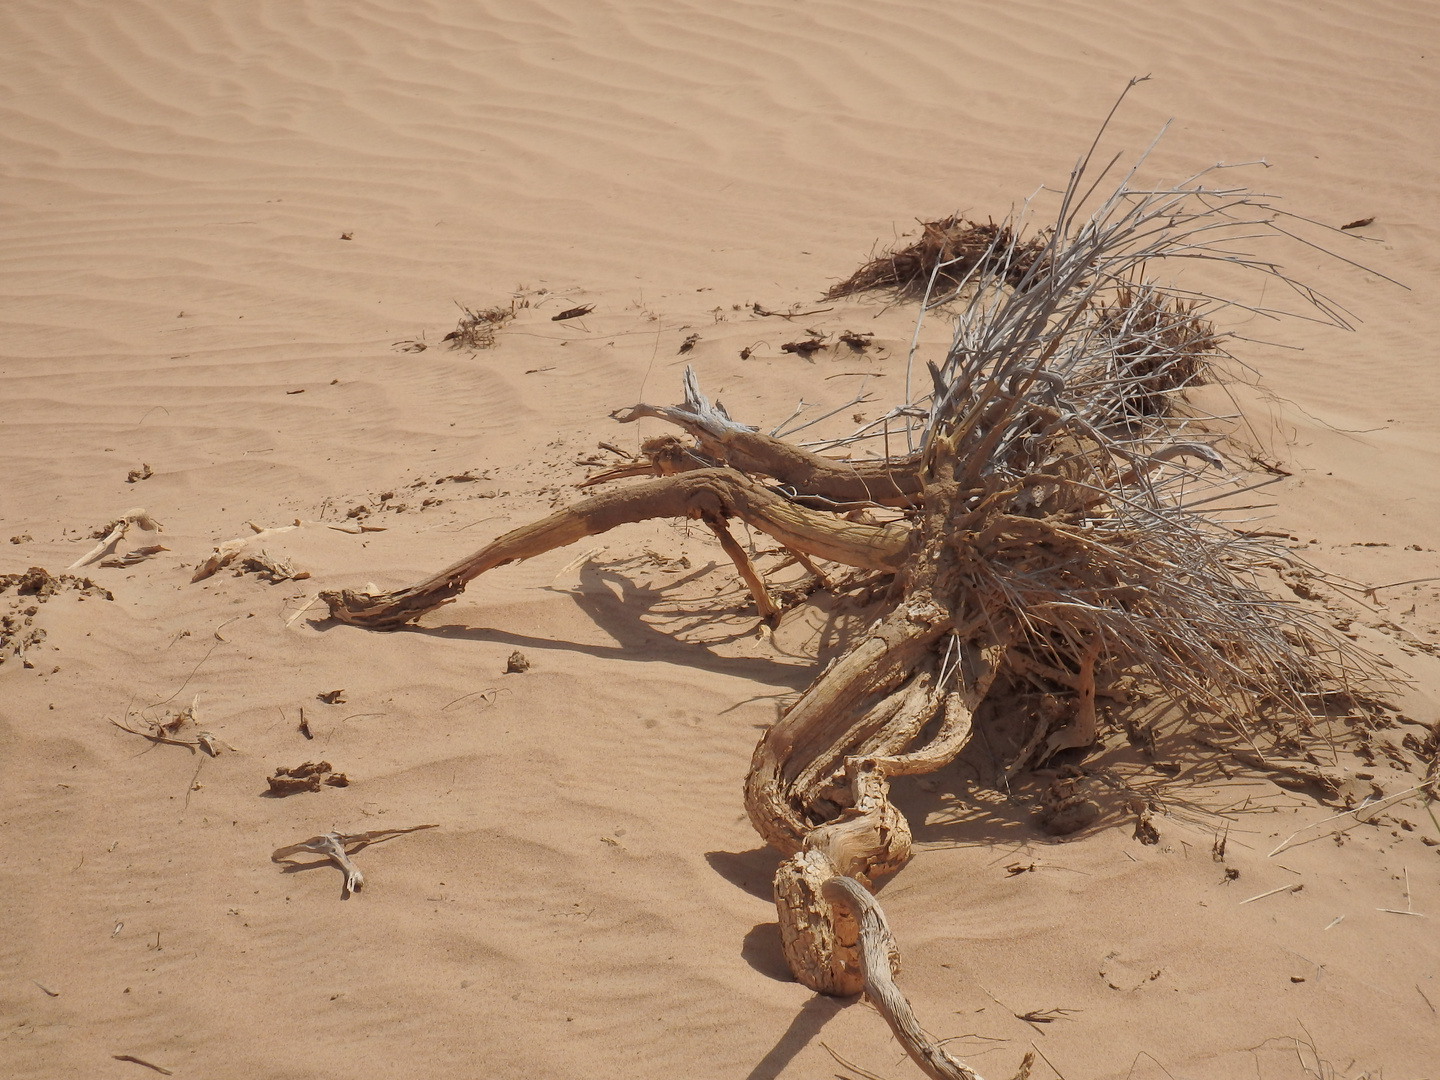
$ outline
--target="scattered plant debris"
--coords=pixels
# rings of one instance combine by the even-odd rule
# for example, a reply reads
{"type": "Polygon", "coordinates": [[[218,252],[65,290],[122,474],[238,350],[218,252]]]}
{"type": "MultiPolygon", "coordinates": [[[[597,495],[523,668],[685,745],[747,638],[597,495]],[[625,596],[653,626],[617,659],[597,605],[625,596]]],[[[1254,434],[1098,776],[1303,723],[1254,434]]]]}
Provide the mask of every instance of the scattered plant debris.
{"type": "Polygon", "coordinates": [[[1341,230],[1352,230],[1368,226],[1376,220],[1374,216],[1355,220],[1341,226],[1341,230]]]}
{"type": "Polygon", "coordinates": [[[463,314],[455,329],[445,336],[442,340],[450,343],[451,349],[488,349],[496,343],[496,331],[515,316],[515,301],[508,307],[495,307],[478,312],[473,311],[463,305],[459,305],[463,314]]]}
{"type": "Polygon", "coordinates": [[[317,693],[317,699],[327,704],[338,704],[346,702],[345,691],[343,688],[325,692],[317,693]]]}
{"type": "Polygon", "coordinates": [[[246,573],[254,573],[262,579],[275,583],[279,583],[290,580],[304,580],[310,577],[310,572],[296,570],[290,560],[273,557],[263,550],[257,554],[245,557],[235,572],[235,576],[240,576],[246,573]]]}
{"type": "Polygon", "coordinates": [[[92,537],[100,541],[97,545],[67,568],[71,570],[77,569],[99,559],[112,551],[125,536],[132,525],[137,526],[144,531],[159,533],[163,527],[147,513],[145,509],[136,507],[129,510],[120,518],[106,526],[93,532],[92,537]]]}
{"type": "Polygon", "coordinates": [[[846,329],[840,336],[838,340],[842,343],[848,345],[854,352],[864,352],[873,342],[874,332],[866,332],[860,333],[846,329]]]}
{"type": "Polygon", "coordinates": [[[789,320],[830,312],[833,308],[814,309],[806,311],[798,311],[799,304],[792,305],[788,312],[779,312],[766,309],[758,303],[752,303],[752,311],[757,315],[763,317],[779,317],[789,320]]]}
{"type": "Polygon", "coordinates": [[[173,1071],[164,1067],[130,1054],[112,1054],[112,1059],[119,1061],[134,1063],[142,1066],[164,1075],[169,1076],[174,1075],[173,1071]]]}
{"type": "Polygon", "coordinates": [[[551,321],[563,321],[581,317],[590,313],[594,310],[595,305],[591,304],[573,307],[551,317],[551,321]]]}
{"type": "MultiPolygon", "coordinates": [[[[291,532],[300,527],[298,519],[291,525],[272,528],[265,528],[253,522],[246,522],[255,535],[230,540],[218,545],[211,554],[196,570],[191,579],[191,584],[212,576],[223,567],[230,565],[252,542],[283,533],[291,532]]],[[[269,557],[262,551],[259,557],[261,565],[241,568],[240,574],[246,568],[265,573],[273,573],[269,566],[269,557]]],[[[295,574],[290,567],[288,577],[271,577],[276,581],[293,579],[298,580],[309,576],[308,572],[295,574]]],[[[275,565],[274,573],[283,572],[289,566],[288,562],[275,565]]],[[[253,560],[246,559],[247,564],[253,560]]]]}
{"type": "Polygon", "coordinates": [[[140,469],[133,469],[128,472],[126,483],[135,483],[149,478],[154,475],[152,467],[147,463],[142,463],[140,469]]]}
{"type": "Polygon", "coordinates": [[[29,533],[12,536],[9,538],[9,542],[16,545],[29,542],[33,542],[33,538],[29,533]]]}
{"type": "Polygon", "coordinates": [[[685,338],[678,350],[678,354],[685,354],[691,352],[696,344],[700,341],[700,335],[697,333],[692,333],[685,338]]]}
{"type": "MultiPolygon", "coordinates": [[[[122,730],[145,738],[154,743],[187,747],[193,752],[198,749],[213,757],[218,756],[219,750],[215,736],[207,731],[197,731],[192,738],[181,737],[185,727],[199,727],[198,694],[189,705],[173,713],[168,713],[159,718],[144,718],[147,728],[137,728],[110,718],[111,723],[122,730]]],[[[126,721],[130,719],[127,712],[126,721]]]]}
{"type": "Polygon", "coordinates": [[[1160,834],[1155,822],[1155,815],[1156,805],[1151,801],[1138,798],[1131,800],[1129,807],[1137,816],[1133,837],[1145,845],[1150,846],[1158,844],[1160,840],[1160,834]]]}

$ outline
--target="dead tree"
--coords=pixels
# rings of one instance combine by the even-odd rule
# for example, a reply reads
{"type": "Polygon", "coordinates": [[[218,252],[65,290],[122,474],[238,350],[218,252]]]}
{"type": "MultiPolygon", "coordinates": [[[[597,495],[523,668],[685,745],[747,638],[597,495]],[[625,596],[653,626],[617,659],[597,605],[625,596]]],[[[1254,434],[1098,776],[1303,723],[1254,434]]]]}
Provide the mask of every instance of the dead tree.
{"type": "Polygon", "coordinates": [[[976,708],[999,686],[1037,680],[1073,706],[1032,733],[1012,770],[1097,739],[1096,696],[1123,679],[1143,696],[1168,699],[1236,744],[1254,747],[1261,727],[1303,738],[1346,702],[1359,702],[1384,678],[1379,664],[1321,622],[1267,592],[1264,575],[1292,557],[1269,542],[1233,531],[1204,508],[1213,494],[1245,490],[1182,402],[1185,389],[1208,376],[1227,343],[1209,322],[1221,301],[1156,283],[1183,259],[1202,259],[1258,273],[1291,288],[1314,315],[1344,326],[1340,312],[1244,246],[1256,237],[1281,232],[1267,196],[1216,184],[1210,169],[1168,189],[1132,184],[1133,169],[1098,205],[1083,205],[1095,185],[1088,157],[1075,166],[1052,223],[1023,242],[1024,216],[996,232],[987,252],[947,278],[954,287],[925,301],[957,311],[953,341],[943,363],[929,364],[929,385],[898,410],[909,451],[876,463],[822,457],[736,422],[703,396],[691,371],[679,406],[635,405],[614,418],[660,417],[690,437],[651,440],[645,462],[616,471],[653,477],[591,498],[505,536],[424,581],[393,593],[323,592],[332,618],[368,628],[395,628],[449,602],[479,573],[630,522],[659,517],[698,518],[714,529],[765,614],[770,609],[764,583],[725,525],[736,517],[804,556],[893,574],[892,603],[759,740],[745,789],[745,804],[756,831],[785,857],[774,882],[784,953],[797,980],[824,994],[867,993],[920,1067],[932,1078],[974,1077],[921,1029],[893,981],[899,954],[872,891],[911,856],[909,825],[888,798],[892,778],[936,771],[965,748],[976,708]],[[859,506],[902,508],[890,523],[866,524],[836,515],[859,506]]]}

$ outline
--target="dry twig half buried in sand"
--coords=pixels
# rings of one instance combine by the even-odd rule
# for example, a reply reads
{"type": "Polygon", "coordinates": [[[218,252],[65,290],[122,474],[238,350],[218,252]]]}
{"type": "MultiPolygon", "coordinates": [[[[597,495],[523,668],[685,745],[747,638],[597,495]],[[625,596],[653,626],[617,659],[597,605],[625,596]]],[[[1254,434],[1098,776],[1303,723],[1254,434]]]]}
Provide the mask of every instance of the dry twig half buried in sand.
{"type": "Polygon", "coordinates": [[[1065,747],[1084,752],[1094,737],[1093,696],[1124,681],[1138,706],[1168,699],[1187,723],[1224,725],[1264,763],[1283,745],[1333,752],[1389,686],[1387,668],[1309,609],[1268,592],[1263,582],[1294,556],[1272,540],[1236,533],[1206,497],[1233,490],[1183,394],[1228,355],[1211,319],[1227,311],[1261,311],[1173,285],[1176,266],[1199,258],[1250,271],[1297,298],[1302,316],[1346,327],[1344,311],[1288,277],[1274,259],[1251,252],[1259,238],[1289,236],[1297,224],[1267,197],[1228,183],[1220,165],[1168,186],[1137,182],[1129,169],[1106,194],[1092,149],[1075,167],[1043,229],[1027,229],[1032,206],[998,227],[973,257],[935,265],[921,311],[935,306],[934,282],[943,281],[956,312],[952,345],[942,361],[907,371],[906,400],[886,415],[906,452],[874,463],[828,459],[737,422],[704,399],[689,371],[682,406],[635,405],[615,418],[655,417],[676,424],[695,440],[653,464],[656,477],[595,496],[507,535],[423,581],[391,593],[322,592],[333,619],[375,629],[399,627],[455,599],[475,575],[629,523],[656,517],[743,521],[796,552],[894,576],[886,612],[860,633],[762,737],[753,755],[744,801],[753,827],[783,858],[774,883],[783,952],[794,976],[811,989],[841,997],[866,991],[929,1076],[973,1076],[920,1029],[887,973],[893,950],[871,893],[911,857],[910,827],[888,796],[891,779],[939,770],[965,749],[983,703],[1026,750],[1015,771],[1065,747]],[[1038,684],[1057,700],[1073,702],[1031,732],[1016,689],[1038,684]],[[877,505],[908,506],[909,518],[880,524],[853,521],[836,512],[877,505]]]}
{"type": "Polygon", "coordinates": [[[74,570],[95,561],[113,550],[120,540],[124,538],[131,526],[137,526],[144,531],[157,532],[162,531],[162,526],[150,516],[144,508],[131,508],[119,520],[112,522],[98,544],[83,556],[70,565],[67,569],[74,570]]]}
{"type": "Polygon", "coordinates": [[[341,898],[347,898],[364,887],[363,875],[349,857],[370,845],[404,834],[438,827],[438,824],[426,824],[406,828],[375,830],[356,834],[328,833],[277,849],[272,855],[272,861],[287,864],[287,872],[317,865],[313,863],[295,863],[293,856],[303,853],[325,855],[346,874],[341,898]]]}

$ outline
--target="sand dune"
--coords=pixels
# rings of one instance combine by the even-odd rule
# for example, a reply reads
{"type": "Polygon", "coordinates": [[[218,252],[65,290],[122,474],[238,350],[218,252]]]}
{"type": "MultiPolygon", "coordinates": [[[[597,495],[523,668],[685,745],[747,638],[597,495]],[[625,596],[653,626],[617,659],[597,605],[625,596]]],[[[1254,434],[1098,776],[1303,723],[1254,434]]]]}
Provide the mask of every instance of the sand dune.
{"type": "MultiPolygon", "coordinates": [[[[86,570],[114,599],[68,590],[35,607],[45,642],[0,666],[0,1073],[18,1077],[149,1075],[123,1053],[192,1077],[823,1077],[839,1071],[825,1047],[885,1077],[914,1074],[871,1009],[811,996],[784,969],[768,889],[775,862],[745,820],[739,794],[756,738],[863,614],[817,600],[763,643],[718,544],[680,523],[642,524],[490,574],[416,630],[384,636],[296,615],[321,587],[400,586],[572,498],[600,439],[631,449],[658,424],[614,425],[612,408],[675,398],[687,362],[740,419],[773,427],[802,399],[837,408],[863,388],[876,396],[813,431],[847,431],[849,413],[899,401],[914,308],[816,298],[919,218],[1004,215],[1044,184],[1059,186],[1129,76],[1154,75],[1114,119],[1106,144],[1132,158],[1174,117],[1148,168],[1166,180],[1220,162],[1267,161],[1251,176],[1293,212],[1332,225],[1375,218],[1334,247],[1368,270],[1299,248],[1291,269],[1354,314],[1354,332],[1250,319],[1240,353],[1262,386],[1237,390],[1255,452],[1287,472],[1259,498],[1267,527],[1292,532],[1318,566],[1370,585],[1434,577],[1440,462],[1434,297],[1440,290],[1440,13],[1430,3],[750,3],[733,5],[385,0],[194,5],[13,0],[0,14],[0,573],[65,568],[95,542],[90,533],[138,504],[162,521],[164,552],[131,568],[86,570]],[[431,824],[360,853],[367,890],[343,903],[334,868],[285,873],[270,852],[311,835],[431,824]],[[312,576],[276,586],[227,572],[191,585],[191,572],[219,541],[299,521],[265,546],[312,576]],[[105,721],[190,703],[228,748],[215,759],[141,741],[105,721]],[[452,352],[443,341],[460,310],[518,305],[493,350],[452,352]],[[324,758],[353,784],[280,800],[263,795],[274,768],[324,758]],[[809,327],[874,331],[877,349],[805,360],[779,350],[809,327]],[[793,323],[754,314],[755,305],[830,310],[793,323]],[[358,505],[383,532],[334,531],[358,505]],[[503,674],[517,648],[533,667],[503,674]]],[[[1419,809],[1266,859],[1281,838],[1332,811],[1263,780],[1189,789],[1156,848],[1117,826],[1060,846],[958,767],[899,792],[919,853],[883,894],[908,959],[902,981],[923,1020],[987,1076],[1010,1076],[1032,1042],[1065,1078],[1320,1075],[1301,1038],[1345,1076],[1432,1077],[1440,1060],[1440,857],[1434,820],[1419,809]],[[1233,881],[1209,857],[1228,815],[1233,881]],[[1043,1008],[1071,1010],[1047,1025],[1013,1018],[1043,1008]]],[[[1408,716],[1440,721],[1440,590],[1433,581],[1354,600],[1354,632],[1409,673],[1408,716]]],[[[1416,779],[1382,761],[1376,779],[1393,793],[1416,779]]],[[[949,329],[931,323],[924,348],[943,349],[949,329]]]]}

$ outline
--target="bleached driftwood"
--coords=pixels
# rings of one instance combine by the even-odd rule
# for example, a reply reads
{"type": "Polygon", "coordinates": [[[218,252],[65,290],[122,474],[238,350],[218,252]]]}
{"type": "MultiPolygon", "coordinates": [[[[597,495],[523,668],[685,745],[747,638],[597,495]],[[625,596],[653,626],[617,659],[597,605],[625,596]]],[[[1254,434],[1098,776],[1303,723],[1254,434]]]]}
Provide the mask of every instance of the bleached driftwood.
{"type": "Polygon", "coordinates": [[[191,584],[214,575],[220,569],[229,565],[252,544],[270,537],[293,531],[301,527],[301,523],[298,519],[291,525],[267,529],[252,522],[246,522],[253,531],[253,535],[233,539],[216,546],[212,553],[196,570],[191,579],[191,584]]]}
{"type": "Polygon", "coordinates": [[[355,834],[345,834],[334,831],[277,849],[272,855],[272,862],[303,866],[294,862],[293,855],[311,853],[325,856],[335,863],[345,874],[343,896],[347,898],[364,887],[364,878],[358,867],[352,862],[350,856],[370,845],[404,834],[439,827],[436,823],[405,828],[376,830],[355,834]]]}

